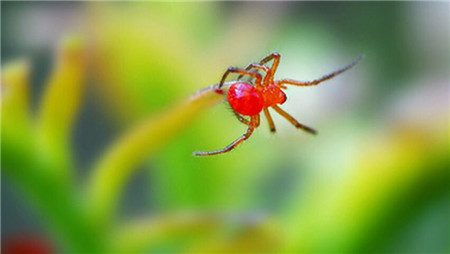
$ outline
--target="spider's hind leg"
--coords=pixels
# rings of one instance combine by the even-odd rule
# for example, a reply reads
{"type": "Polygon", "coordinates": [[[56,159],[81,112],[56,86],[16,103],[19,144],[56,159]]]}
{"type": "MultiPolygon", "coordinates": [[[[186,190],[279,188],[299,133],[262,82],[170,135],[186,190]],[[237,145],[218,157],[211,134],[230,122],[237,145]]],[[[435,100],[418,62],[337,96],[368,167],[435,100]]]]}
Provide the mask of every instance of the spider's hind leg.
{"type": "Polygon", "coordinates": [[[326,75],[321,78],[311,81],[307,82],[303,82],[289,79],[280,80],[276,82],[279,86],[285,85],[304,86],[312,86],[317,85],[338,75],[350,69],[356,65],[364,56],[362,53],[361,55],[346,66],[338,70],[326,75]]]}
{"type": "Polygon", "coordinates": [[[287,120],[297,128],[301,129],[311,134],[317,134],[317,131],[311,128],[300,123],[294,118],[286,112],[277,106],[275,105],[271,107],[273,108],[273,109],[287,120]]]}
{"type": "Polygon", "coordinates": [[[250,123],[250,121],[238,113],[236,111],[232,110],[237,119],[242,123],[248,126],[250,123]]]}
{"type": "Polygon", "coordinates": [[[271,132],[274,133],[276,132],[276,130],[273,119],[272,118],[269,111],[268,112],[268,108],[264,108],[263,111],[266,118],[268,122],[269,127],[271,132]]]}
{"type": "Polygon", "coordinates": [[[253,132],[259,125],[260,119],[259,120],[259,115],[256,115],[251,117],[250,123],[246,132],[240,137],[231,143],[231,144],[220,150],[213,151],[207,152],[194,152],[193,155],[196,156],[204,156],[215,155],[225,153],[230,151],[246,140],[251,136],[253,132]]]}

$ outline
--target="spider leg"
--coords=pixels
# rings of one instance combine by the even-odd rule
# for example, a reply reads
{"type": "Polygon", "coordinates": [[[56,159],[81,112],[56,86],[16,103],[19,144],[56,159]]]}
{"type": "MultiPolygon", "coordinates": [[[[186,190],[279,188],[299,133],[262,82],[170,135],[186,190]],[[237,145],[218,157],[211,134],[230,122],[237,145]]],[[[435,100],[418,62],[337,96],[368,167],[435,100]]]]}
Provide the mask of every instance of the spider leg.
{"type": "Polygon", "coordinates": [[[276,52],[275,52],[270,55],[266,57],[260,61],[260,64],[263,65],[272,60],[273,59],[272,67],[270,69],[270,73],[267,75],[269,76],[267,80],[272,79],[273,79],[275,73],[278,67],[280,60],[280,54],[276,52]]]}
{"type": "MultiPolygon", "coordinates": [[[[267,74],[266,75],[264,79],[263,84],[267,84],[268,81],[270,76],[268,75],[270,71],[270,69],[266,66],[254,63],[252,63],[247,66],[245,70],[249,70],[253,68],[259,70],[263,71],[267,74]]],[[[239,75],[237,79],[241,79],[243,75],[241,75],[243,74],[239,75]]]]}
{"type": "Polygon", "coordinates": [[[286,119],[297,128],[301,129],[311,134],[317,134],[317,132],[313,129],[307,126],[301,124],[294,118],[286,112],[277,106],[275,105],[271,107],[278,113],[286,119]]]}
{"type": "Polygon", "coordinates": [[[312,86],[317,85],[324,81],[328,80],[346,71],[354,66],[362,59],[364,55],[362,54],[352,62],[343,68],[326,75],[319,79],[317,79],[313,81],[307,82],[303,82],[287,79],[280,80],[276,82],[278,84],[276,85],[280,85],[287,84],[285,85],[305,86],[312,86]]]}
{"type": "Polygon", "coordinates": [[[220,89],[223,85],[225,80],[230,73],[239,73],[237,74],[252,76],[250,77],[255,78],[256,81],[255,81],[257,88],[260,88],[261,86],[262,77],[259,73],[246,70],[233,67],[229,67],[222,77],[218,87],[220,89]]]}
{"type": "Polygon", "coordinates": [[[235,111],[233,110],[234,115],[235,115],[240,122],[248,126],[250,123],[250,121],[245,118],[241,115],[235,111]]]}
{"type": "Polygon", "coordinates": [[[268,112],[268,108],[264,108],[263,111],[266,118],[268,122],[270,129],[271,132],[274,133],[276,132],[276,129],[272,118],[269,111],[268,112]]]}
{"type": "Polygon", "coordinates": [[[206,156],[220,154],[228,152],[232,150],[250,137],[256,127],[258,127],[259,123],[259,115],[256,115],[251,117],[250,123],[248,127],[247,132],[237,139],[231,143],[231,144],[224,148],[220,150],[213,151],[207,152],[194,152],[193,155],[196,156],[206,156]]]}
{"type": "Polygon", "coordinates": [[[254,128],[259,127],[260,123],[260,116],[259,114],[251,117],[251,122],[253,121],[255,126],[256,127],[254,128]]]}

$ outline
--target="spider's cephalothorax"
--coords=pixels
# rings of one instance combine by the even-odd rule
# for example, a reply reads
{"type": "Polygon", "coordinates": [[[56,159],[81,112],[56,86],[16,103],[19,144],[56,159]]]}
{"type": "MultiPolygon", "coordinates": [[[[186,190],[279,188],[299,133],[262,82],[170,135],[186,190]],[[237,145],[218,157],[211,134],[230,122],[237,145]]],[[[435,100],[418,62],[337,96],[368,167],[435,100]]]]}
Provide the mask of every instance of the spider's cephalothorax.
{"type": "Polygon", "coordinates": [[[313,86],[332,78],[337,75],[353,67],[364,55],[361,55],[351,63],[345,67],[316,80],[308,82],[301,82],[289,79],[274,80],[274,74],[278,66],[280,59],[280,54],[275,52],[261,60],[258,64],[254,63],[249,65],[244,69],[231,67],[225,72],[219,84],[220,89],[223,85],[225,80],[230,73],[235,73],[239,74],[236,82],[230,86],[227,96],[230,105],[239,121],[248,126],[247,132],[229,145],[223,149],[209,152],[195,152],[194,155],[201,156],[213,155],[228,152],[250,137],[254,130],[260,123],[260,112],[263,111],[269,125],[271,132],[275,132],[275,126],[268,110],[269,107],[274,110],[285,118],[296,127],[315,135],[316,131],[311,128],[301,124],[277,105],[282,104],[288,99],[282,89],[286,89],[285,85],[304,86],[313,86]],[[245,75],[250,76],[254,83],[239,81],[245,75]],[[270,68],[264,64],[274,60],[270,68]],[[250,119],[243,117],[248,115],[250,119]]]}

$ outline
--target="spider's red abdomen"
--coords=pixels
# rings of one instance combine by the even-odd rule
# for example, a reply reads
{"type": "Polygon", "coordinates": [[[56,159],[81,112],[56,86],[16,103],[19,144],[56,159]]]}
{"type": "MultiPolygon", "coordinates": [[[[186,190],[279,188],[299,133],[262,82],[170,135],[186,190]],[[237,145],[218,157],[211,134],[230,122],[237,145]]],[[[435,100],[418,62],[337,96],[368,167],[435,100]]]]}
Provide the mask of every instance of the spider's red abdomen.
{"type": "Polygon", "coordinates": [[[228,94],[228,100],[231,106],[237,113],[248,116],[252,116],[258,114],[262,111],[264,104],[264,99],[262,93],[253,86],[251,84],[243,82],[233,84],[229,89],[228,94]]]}

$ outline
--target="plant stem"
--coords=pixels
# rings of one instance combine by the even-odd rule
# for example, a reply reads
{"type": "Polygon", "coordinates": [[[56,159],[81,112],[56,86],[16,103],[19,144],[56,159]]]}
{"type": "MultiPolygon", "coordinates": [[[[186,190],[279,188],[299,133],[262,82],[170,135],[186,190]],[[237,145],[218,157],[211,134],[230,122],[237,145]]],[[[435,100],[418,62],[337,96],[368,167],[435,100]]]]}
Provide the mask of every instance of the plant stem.
{"type": "Polygon", "coordinates": [[[87,206],[90,210],[93,222],[97,224],[104,229],[109,225],[114,215],[119,196],[129,178],[137,169],[137,165],[157,152],[188,125],[191,120],[205,109],[222,101],[230,83],[228,83],[219,90],[217,84],[201,90],[191,96],[188,100],[157,116],[146,120],[142,123],[129,131],[111,145],[95,166],[91,175],[86,195],[88,198],[88,202],[87,206]]]}

